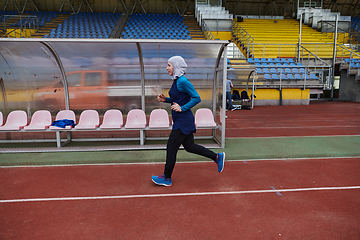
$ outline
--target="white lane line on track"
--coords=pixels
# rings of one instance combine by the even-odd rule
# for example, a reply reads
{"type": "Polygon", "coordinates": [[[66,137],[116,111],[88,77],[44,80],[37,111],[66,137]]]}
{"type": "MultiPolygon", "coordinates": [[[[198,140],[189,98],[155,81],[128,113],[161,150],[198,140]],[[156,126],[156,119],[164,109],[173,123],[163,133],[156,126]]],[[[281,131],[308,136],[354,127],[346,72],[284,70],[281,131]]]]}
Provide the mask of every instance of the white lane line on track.
{"type": "Polygon", "coordinates": [[[18,199],[0,200],[0,203],[12,203],[35,202],[39,202],[62,201],[69,201],[92,200],[97,200],[120,199],[143,198],[175,197],[192,196],[199,196],[222,195],[246,194],[265,193],[271,193],[294,192],[317,191],[342,190],[347,190],[360,189],[360,186],[348,186],[344,187],[329,187],[307,188],[286,189],[264,190],[257,190],[239,191],[217,192],[206,192],[184,193],[160,194],[155,194],[133,195],[108,196],[81,197],[73,197],[51,198],[42,198],[22,199],[18,199]]]}
{"type": "MultiPolygon", "coordinates": [[[[5,168],[3,169],[10,168],[26,168],[59,167],[70,167],[93,166],[105,166],[138,165],[152,165],[165,164],[164,160],[161,162],[154,162],[132,163],[103,163],[95,164],[97,163],[91,164],[75,164],[41,165],[31,165],[9,166],[0,166],[0,169],[5,168]]],[[[257,159],[234,159],[228,160],[227,158],[226,162],[242,162],[247,161],[245,162],[252,161],[282,161],[305,160],[321,160],[344,159],[356,159],[360,158],[360,156],[343,156],[339,157],[311,157],[305,158],[307,157],[295,158],[273,158],[265,159],[267,158],[257,159]]],[[[177,164],[181,164],[202,163],[213,163],[213,161],[209,161],[206,160],[202,161],[178,161],[177,164]]]]}

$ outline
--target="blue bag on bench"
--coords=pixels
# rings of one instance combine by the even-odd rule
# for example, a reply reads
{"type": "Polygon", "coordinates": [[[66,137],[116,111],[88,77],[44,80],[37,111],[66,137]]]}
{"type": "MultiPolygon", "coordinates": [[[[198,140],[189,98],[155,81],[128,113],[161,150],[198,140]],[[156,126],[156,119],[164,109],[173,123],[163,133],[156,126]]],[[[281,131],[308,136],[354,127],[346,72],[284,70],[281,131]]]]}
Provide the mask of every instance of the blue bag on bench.
{"type": "Polygon", "coordinates": [[[75,127],[76,123],[75,125],[74,120],[63,119],[61,120],[57,120],[53,122],[52,122],[51,126],[57,126],[55,127],[65,128],[66,126],[70,126],[75,127]]]}

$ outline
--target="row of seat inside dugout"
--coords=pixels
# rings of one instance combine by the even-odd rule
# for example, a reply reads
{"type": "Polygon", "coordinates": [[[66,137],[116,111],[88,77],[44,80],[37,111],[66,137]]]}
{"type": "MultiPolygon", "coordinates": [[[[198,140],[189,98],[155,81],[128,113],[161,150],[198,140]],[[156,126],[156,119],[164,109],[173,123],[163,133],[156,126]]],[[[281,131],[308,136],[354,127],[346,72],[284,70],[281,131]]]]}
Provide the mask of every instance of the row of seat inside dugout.
{"type": "MultiPolygon", "coordinates": [[[[81,112],[78,123],[74,111],[70,110],[60,110],[56,115],[54,122],[50,111],[46,110],[39,110],[34,112],[29,123],[27,113],[22,110],[17,110],[11,111],[5,119],[1,111],[0,114],[0,131],[18,131],[23,129],[26,130],[60,130],[65,129],[69,130],[73,128],[81,130],[94,130],[98,128],[103,129],[120,129],[124,126],[125,129],[143,129],[147,127],[152,128],[170,128],[170,117],[168,113],[165,109],[153,109],[150,114],[148,122],[145,112],[140,109],[132,109],[127,113],[125,125],[124,124],[124,118],[122,112],[117,109],[110,109],[106,111],[100,125],[100,117],[98,112],[92,109],[88,109],[81,112]],[[65,120],[67,122],[55,122],[55,121],[65,120]]],[[[201,108],[196,110],[195,115],[195,123],[196,127],[216,127],[214,116],[211,110],[206,108],[201,108]]]]}

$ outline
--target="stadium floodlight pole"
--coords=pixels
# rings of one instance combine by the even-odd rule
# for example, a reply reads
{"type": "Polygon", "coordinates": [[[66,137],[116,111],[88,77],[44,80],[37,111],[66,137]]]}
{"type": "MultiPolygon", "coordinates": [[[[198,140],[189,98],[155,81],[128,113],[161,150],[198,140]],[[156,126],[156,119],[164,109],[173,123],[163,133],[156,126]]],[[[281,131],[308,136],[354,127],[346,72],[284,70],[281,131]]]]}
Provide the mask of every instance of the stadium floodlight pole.
{"type": "Polygon", "coordinates": [[[337,41],[338,25],[338,15],[335,15],[335,30],[334,28],[335,34],[334,38],[333,55],[332,69],[331,86],[331,100],[333,100],[334,90],[334,82],[335,72],[336,54],[337,41]]]}

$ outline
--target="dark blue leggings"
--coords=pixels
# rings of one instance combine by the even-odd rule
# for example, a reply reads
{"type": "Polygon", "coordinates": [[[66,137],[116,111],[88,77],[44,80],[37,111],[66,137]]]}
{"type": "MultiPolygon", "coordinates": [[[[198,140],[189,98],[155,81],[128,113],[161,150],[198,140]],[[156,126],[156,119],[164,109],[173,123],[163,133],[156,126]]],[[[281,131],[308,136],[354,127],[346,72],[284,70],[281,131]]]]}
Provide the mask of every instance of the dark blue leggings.
{"type": "Polygon", "coordinates": [[[197,154],[211,159],[215,161],[217,156],[217,154],[210,150],[200,145],[194,144],[194,137],[192,133],[188,135],[183,134],[180,129],[172,130],[169,137],[167,144],[167,151],[165,168],[164,173],[166,178],[171,178],[172,173],[175,166],[177,153],[182,143],[184,149],[188,152],[197,154]]]}

